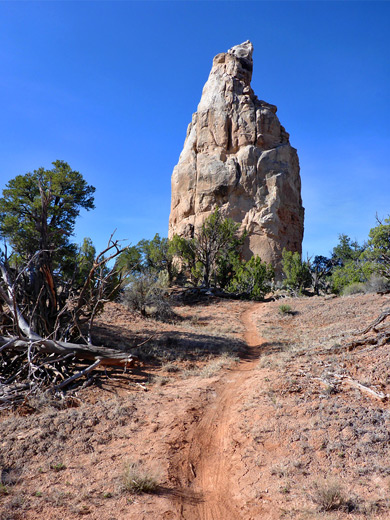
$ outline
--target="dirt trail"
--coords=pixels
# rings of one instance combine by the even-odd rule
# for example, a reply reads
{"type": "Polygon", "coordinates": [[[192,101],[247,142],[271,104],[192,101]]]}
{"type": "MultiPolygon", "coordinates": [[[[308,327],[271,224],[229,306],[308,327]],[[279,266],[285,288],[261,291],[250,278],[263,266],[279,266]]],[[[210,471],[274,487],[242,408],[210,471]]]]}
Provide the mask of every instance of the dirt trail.
{"type": "Polygon", "coordinates": [[[234,446],[234,442],[229,434],[230,427],[237,419],[235,410],[237,403],[242,402],[243,385],[247,380],[249,371],[253,370],[257,364],[261,341],[252,317],[258,308],[258,304],[245,311],[241,317],[245,330],[244,338],[249,348],[246,354],[237,366],[222,377],[214,387],[216,397],[208,404],[203,403],[204,408],[194,408],[191,412],[190,426],[176,445],[171,464],[170,473],[176,483],[183,491],[178,498],[177,508],[180,518],[186,520],[236,520],[241,518],[241,506],[233,495],[234,485],[230,479],[234,472],[235,453],[239,446],[234,446]]]}

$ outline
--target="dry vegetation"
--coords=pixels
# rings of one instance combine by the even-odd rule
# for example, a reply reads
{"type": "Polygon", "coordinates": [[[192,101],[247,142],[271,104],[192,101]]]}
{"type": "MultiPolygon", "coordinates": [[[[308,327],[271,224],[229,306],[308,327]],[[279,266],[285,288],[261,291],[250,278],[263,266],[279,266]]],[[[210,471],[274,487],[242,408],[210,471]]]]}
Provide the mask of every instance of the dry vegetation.
{"type": "MultiPolygon", "coordinates": [[[[0,419],[0,520],[53,518],[74,519],[82,517],[101,520],[205,518],[209,496],[200,489],[200,474],[206,470],[197,464],[194,432],[203,432],[205,438],[216,436],[215,425],[202,423],[202,418],[223,402],[226,409],[222,452],[226,462],[223,480],[226,503],[231,504],[231,516],[214,518],[273,519],[285,518],[333,520],[347,518],[390,519],[390,411],[387,396],[390,392],[390,357],[387,343],[380,346],[361,344],[352,349],[344,348],[354,337],[352,333],[365,327],[390,305],[389,297],[376,295],[356,295],[348,297],[329,299],[318,297],[294,299],[259,304],[217,299],[191,306],[175,306],[176,323],[164,323],[142,318],[117,304],[109,304],[97,323],[97,337],[126,352],[137,353],[143,363],[134,370],[105,373],[103,368],[92,373],[93,385],[78,385],[61,400],[48,393],[31,397],[15,410],[2,412],[0,419]],[[245,347],[242,314],[253,309],[252,317],[263,340],[250,354],[245,347]],[[192,459],[185,459],[189,442],[194,454],[192,459]],[[280,312],[280,303],[290,307],[288,312],[280,312]]],[[[371,330],[365,337],[372,337],[377,333],[371,330]]],[[[377,328],[386,327],[387,319],[377,328]]]]}

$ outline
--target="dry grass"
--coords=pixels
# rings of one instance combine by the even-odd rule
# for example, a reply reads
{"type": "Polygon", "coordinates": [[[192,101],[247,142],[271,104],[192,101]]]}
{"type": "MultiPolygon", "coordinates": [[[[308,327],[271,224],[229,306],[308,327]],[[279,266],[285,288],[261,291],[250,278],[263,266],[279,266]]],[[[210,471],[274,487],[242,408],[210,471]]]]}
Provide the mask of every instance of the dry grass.
{"type": "Polygon", "coordinates": [[[319,506],[320,511],[326,511],[326,512],[339,510],[344,511],[351,511],[355,508],[352,499],[347,497],[346,493],[341,483],[336,480],[324,480],[313,483],[311,498],[315,504],[319,506]]]}
{"type": "Polygon", "coordinates": [[[141,462],[127,462],[125,465],[122,476],[122,482],[124,490],[134,494],[139,494],[144,493],[151,494],[156,492],[158,488],[158,479],[156,475],[151,472],[148,468],[142,466],[141,462]]]}
{"type": "Polygon", "coordinates": [[[195,367],[182,371],[182,378],[186,379],[190,377],[195,377],[207,378],[212,377],[218,373],[222,368],[228,368],[238,361],[238,358],[229,354],[230,353],[223,353],[220,357],[213,359],[208,363],[201,368],[199,367],[195,367]]]}

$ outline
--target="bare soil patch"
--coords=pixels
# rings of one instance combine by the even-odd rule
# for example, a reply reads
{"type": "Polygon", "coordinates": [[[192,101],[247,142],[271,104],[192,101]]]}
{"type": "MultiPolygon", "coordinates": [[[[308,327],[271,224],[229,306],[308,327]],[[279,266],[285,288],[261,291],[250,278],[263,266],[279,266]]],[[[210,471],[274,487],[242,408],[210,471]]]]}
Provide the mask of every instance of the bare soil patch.
{"type": "Polygon", "coordinates": [[[282,300],[293,308],[294,315],[281,315],[278,310],[281,302],[258,303],[218,300],[174,309],[180,318],[175,324],[163,324],[153,320],[145,320],[116,304],[110,304],[97,323],[96,338],[125,351],[139,351],[144,362],[136,371],[111,373],[97,372],[95,384],[77,391],[71,408],[44,397],[0,417],[0,516],[1,520],[50,518],[73,519],[83,517],[102,520],[143,519],[293,519],[390,518],[390,405],[335,379],[334,374],[347,376],[374,390],[390,394],[390,358],[387,345],[373,349],[363,347],[349,352],[339,348],[355,330],[363,328],[376,318],[390,303],[386,296],[358,295],[329,300],[319,297],[282,300]],[[125,463],[133,463],[159,484],[154,493],[137,495],[123,489],[125,463]],[[325,507],[331,480],[340,495],[328,512],[325,507]],[[152,340],[139,348],[134,348],[152,335],[152,340]]]}

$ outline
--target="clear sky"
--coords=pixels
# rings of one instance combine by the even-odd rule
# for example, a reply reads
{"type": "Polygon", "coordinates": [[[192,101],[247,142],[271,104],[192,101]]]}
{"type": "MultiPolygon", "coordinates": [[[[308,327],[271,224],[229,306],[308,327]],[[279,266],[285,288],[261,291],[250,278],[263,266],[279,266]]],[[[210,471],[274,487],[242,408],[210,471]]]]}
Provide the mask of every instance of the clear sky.
{"type": "Polygon", "coordinates": [[[259,98],[277,105],[280,121],[290,134],[291,144],[298,149],[301,167],[303,203],[306,209],[303,253],[328,255],[342,232],[363,243],[375,221],[375,214],[385,218],[390,212],[390,181],[389,168],[390,146],[390,2],[270,1],[212,1],[10,2],[0,1],[0,184],[1,190],[9,179],[42,166],[49,168],[55,159],[65,160],[96,188],[96,210],[82,213],[76,228],[76,242],[88,235],[100,250],[116,228],[116,238],[126,238],[133,244],[156,233],[166,237],[170,205],[170,177],[183,145],[187,126],[198,103],[215,55],[250,38],[254,46],[254,68],[252,87],[259,98]]]}

